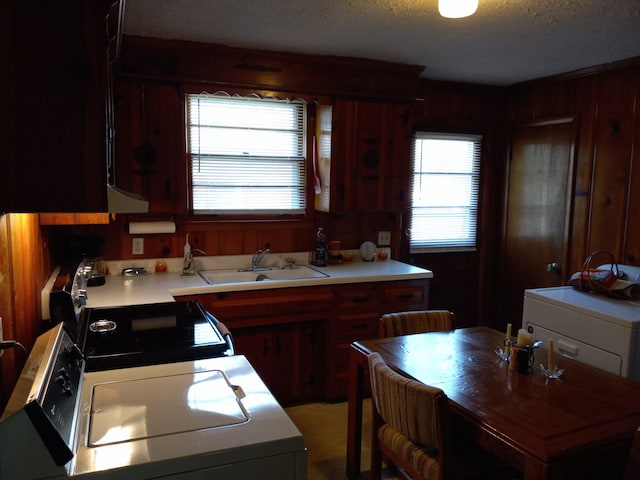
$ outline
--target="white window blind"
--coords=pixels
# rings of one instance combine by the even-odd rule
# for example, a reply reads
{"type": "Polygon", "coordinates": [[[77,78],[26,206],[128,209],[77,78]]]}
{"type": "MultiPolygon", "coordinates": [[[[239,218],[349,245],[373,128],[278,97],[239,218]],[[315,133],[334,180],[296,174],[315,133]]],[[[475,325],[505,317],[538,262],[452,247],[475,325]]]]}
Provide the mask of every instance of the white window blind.
{"type": "Polygon", "coordinates": [[[300,214],[305,212],[306,105],[304,101],[265,99],[254,97],[232,97],[225,95],[198,94],[187,96],[188,153],[191,163],[193,211],[197,214],[300,214]]]}
{"type": "Polygon", "coordinates": [[[414,253],[455,250],[471,250],[476,248],[480,161],[482,137],[478,135],[417,132],[414,139],[413,170],[411,190],[410,223],[410,251],[414,253]]]}

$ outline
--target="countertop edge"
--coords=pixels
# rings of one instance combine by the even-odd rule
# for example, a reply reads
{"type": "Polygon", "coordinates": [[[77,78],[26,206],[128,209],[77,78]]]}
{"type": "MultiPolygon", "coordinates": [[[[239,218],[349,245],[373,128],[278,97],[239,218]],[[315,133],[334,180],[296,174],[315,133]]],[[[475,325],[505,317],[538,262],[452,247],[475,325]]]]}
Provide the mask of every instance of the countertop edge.
{"type": "MultiPolygon", "coordinates": [[[[424,268],[390,259],[376,262],[353,262],[347,264],[313,268],[329,275],[323,278],[315,278],[217,284],[209,284],[199,275],[183,276],[178,268],[174,268],[168,273],[157,274],[153,273],[131,277],[127,277],[114,273],[107,275],[105,285],[87,288],[87,308],[123,306],[127,305],[159,303],[173,301],[178,297],[234,292],[334,285],[413,280],[427,280],[433,278],[433,272],[424,268]]],[[[42,291],[42,304],[46,303],[50,292],[42,291]]],[[[55,272],[51,275],[55,277],[55,272]]]]}

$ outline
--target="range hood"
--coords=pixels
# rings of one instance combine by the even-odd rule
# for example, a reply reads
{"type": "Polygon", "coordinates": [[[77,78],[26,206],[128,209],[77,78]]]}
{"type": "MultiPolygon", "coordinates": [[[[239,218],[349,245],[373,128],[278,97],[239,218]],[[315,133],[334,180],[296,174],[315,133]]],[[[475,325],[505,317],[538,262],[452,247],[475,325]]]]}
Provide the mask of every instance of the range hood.
{"type": "Polygon", "coordinates": [[[149,202],[139,195],[128,192],[111,185],[107,184],[108,213],[147,213],[149,209],[149,202]]]}

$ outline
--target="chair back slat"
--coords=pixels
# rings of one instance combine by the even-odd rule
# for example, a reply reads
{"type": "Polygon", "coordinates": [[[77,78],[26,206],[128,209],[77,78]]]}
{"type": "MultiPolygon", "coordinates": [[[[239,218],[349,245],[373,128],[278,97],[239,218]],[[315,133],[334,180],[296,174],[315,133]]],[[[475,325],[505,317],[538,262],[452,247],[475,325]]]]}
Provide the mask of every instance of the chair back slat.
{"type": "Polygon", "coordinates": [[[423,310],[419,311],[412,311],[392,313],[382,315],[380,319],[380,337],[389,337],[419,333],[439,331],[450,331],[454,329],[455,315],[450,310],[423,310]]]}
{"type": "Polygon", "coordinates": [[[373,397],[376,409],[384,421],[416,444],[433,447],[435,449],[443,449],[443,421],[448,410],[448,401],[446,395],[441,389],[422,384],[399,374],[386,365],[379,354],[371,354],[369,358],[373,397]]]}
{"type": "Polygon", "coordinates": [[[640,479],[640,429],[639,427],[634,436],[633,442],[630,450],[629,457],[626,467],[625,475],[624,480],[635,480],[640,479]]]}

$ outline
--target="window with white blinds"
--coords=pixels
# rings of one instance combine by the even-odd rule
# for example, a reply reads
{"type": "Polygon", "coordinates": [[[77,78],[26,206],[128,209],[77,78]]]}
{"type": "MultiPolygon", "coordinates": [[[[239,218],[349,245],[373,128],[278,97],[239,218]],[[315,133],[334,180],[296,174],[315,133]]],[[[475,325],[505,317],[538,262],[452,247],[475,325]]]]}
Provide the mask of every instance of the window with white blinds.
{"type": "Polygon", "coordinates": [[[417,132],[414,139],[413,170],[411,189],[410,224],[410,253],[458,250],[472,250],[476,248],[480,164],[482,137],[478,135],[417,132]]]}
{"type": "Polygon", "coordinates": [[[267,99],[255,97],[231,97],[227,95],[196,94],[187,96],[187,145],[191,168],[193,212],[197,214],[301,214],[305,212],[306,105],[304,101],[267,99]]]}

